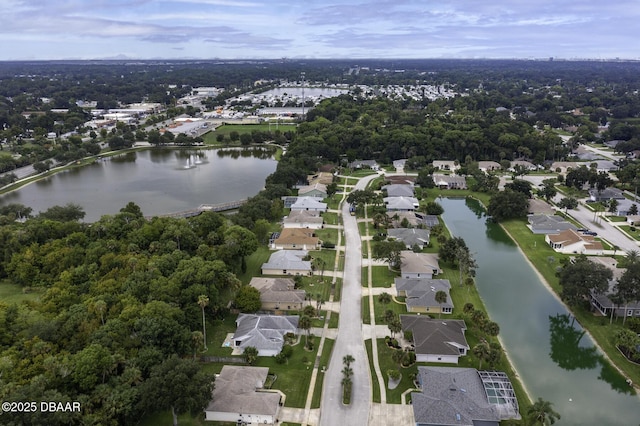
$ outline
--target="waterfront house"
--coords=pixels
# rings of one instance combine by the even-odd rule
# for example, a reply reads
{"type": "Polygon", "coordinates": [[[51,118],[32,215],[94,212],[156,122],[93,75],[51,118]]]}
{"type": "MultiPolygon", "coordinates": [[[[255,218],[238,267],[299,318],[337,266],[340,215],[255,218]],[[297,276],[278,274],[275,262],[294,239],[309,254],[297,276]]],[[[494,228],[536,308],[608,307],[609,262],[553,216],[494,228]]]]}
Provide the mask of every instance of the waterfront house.
{"type": "Polygon", "coordinates": [[[411,249],[416,245],[420,247],[421,249],[427,246],[429,242],[430,234],[429,230],[425,229],[413,228],[397,228],[393,229],[389,229],[387,232],[389,237],[403,242],[407,249],[411,249]]]}
{"type": "Polygon", "coordinates": [[[547,234],[545,237],[545,241],[556,251],[560,253],[570,254],[601,255],[603,252],[603,247],[601,242],[595,240],[593,236],[581,234],[571,229],[568,229],[557,234],[547,234]]]}
{"type": "Polygon", "coordinates": [[[333,174],[329,172],[325,172],[321,171],[313,175],[309,175],[307,178],[308,185],[313,186],[311,185],[320,184],[328,185],[332,183],[334,178],[333,174]]]}
{"type": "Polygon", "coordinates": [[[212,393],[212,399],[205,410],[205,420],[238,424],[275,424],[278,418],[278,414],[281,406],[281,394],[277,392],[270,392],[263,389],[268,376],[269,367],[236,366],[225,365],[216,377],[214,389],[212,393]]]}
{"type": "Polygon", "coordinates": [[[529,225],[528,226],[534,234],[556,234],[569,229],[576,231],[577,227],[569,222],[565,221],[563,217],[554,215],[529,215],[528,218],[529,225]]]}
{"type": "Polygon", "coordinates": [[[435,186],[441,189],[467,189],[466,180],[465,176],[450,175],[434,174],[432,176],[435,186]]]}
{"type": "Polygon", "coordinates": [[[415,424],[421,426],[438,426],[445,425],[468,426],[499,426],[501,420],[514,419],[520,419],[518,402],[512,385],[505,373],[496,371],[481,371],[471,368],[445,367],[422,367],[418,368],[417,381],[421,390],[420,392],[412,392],[411,397],[415,424]]]}
{"type": "Polygon", "coordinates": [[[411,211],[416,210],[419,206],[419,202],[416,198],[412,197],[384,197],[383,200],[385,204],[388,211],[411,211]]]}
{"type": "Polygon", "coordinates": [[[640,301],[636,301],[620,304],[612,303],[612,296],[615,292],[615,287],[618,281],[625,271],[625,268],[618,268],[616,259],[611,257],[589,257],[588,259],[592,262],[603,265],[612,271],[613,276],[608,285],[607,290],[601,293],[596,293],[592,291],[590,294],[590,300],[591,304],[596,311],[602,315],[609,317],[612,313],[619,317],[640,317],[640,301]]]}
{"type": "Polygon", "coordinates": [[[401,276],[404,278],[433,278],[433,276],[439,274],[441,271],[438,264],[438,258],[437,254],[431,253],[415,253],[412,251],[401,251],[401,276]]]}
{"type": "Polygon", "coordinates": [[[470,349],[465,337],[466,326],[463,320],[444,320],[430,318],[425,316],[411,315],[400,315],[403,332],[411,332],[415,349],[417,362],[429,362],[457,364],[460,357],[466,355],[468,350],[470,349]]]}
{"type": "Polygon", "coordinates": [[[441,314],[451,314],[454,306],[451,300],[450,293],[451,286],[449,280],[442,279],[410,278],[396,278],[394,281],[397,296],[406,298],[407,311],[414,313],[441,314]],[[447,296],[446,302],[441,304],[435,300],[435,296],[438,291],[443,291],[447,296]]]}

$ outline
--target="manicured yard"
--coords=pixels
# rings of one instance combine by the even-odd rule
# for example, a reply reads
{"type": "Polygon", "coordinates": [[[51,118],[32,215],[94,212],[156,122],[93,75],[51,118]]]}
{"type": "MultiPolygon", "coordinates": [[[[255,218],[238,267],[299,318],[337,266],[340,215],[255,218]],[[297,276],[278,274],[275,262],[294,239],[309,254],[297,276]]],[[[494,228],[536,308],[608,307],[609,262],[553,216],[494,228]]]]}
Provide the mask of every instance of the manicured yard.
{"type": "Polygon", "coordinates": [[[246,257],[246,272],[237,276],[242,282],[244,284],[248,284],[254,276],[261,276],[261,267],[263,263],[267,262],[270,256],[273,252],[269,250],[266,246],[259,246],[257,251],[246,257]]]}
{"type": "Polygon", "coordinates": [[[611,222],[626,222],[626,220],[627,220],[625,216],[608,216],[605,218],[611,222]]]}
{"type": "Polygon", "coordinates": [[[413,377],[418,372],[417,364],[407,367],[401,367],[392,360],[392,354],[394,350],[386,345],[384,339],[377,339],[377,345],[379,362],[379,366],[387,387],[386,394],[387,403],[392,403],[397,404],[401,403],[401,394],[407,390],[407,389],[414,388],[413,377]],[[395,389],[389,389],[387,371],[391,370],[399,370],[402,376],[400,383],[395,389]]]}
{"type": "MultiPolygon", "coordinates": [[[[278,376],[271,388],[281,390],[286,396],[285,407],[304,408],[313,368],[314,361],[316,357],[320,338],[316,336],[311,336],[314,343],[314,351],[308,351],[304,349],[304,334],[301,334],[299,343],[293,346],[293,353],[287,364],[278,364],[273,357],[259,357],[253,366],[269,367],[269,373],[278,376]]],[[[224,364],[220,363],[210,363],[202,365],[204,370],[214,373],[219,373],[224,364]]]]}
{"type": "Polygon", "coordinates": [[[337,225],[339,224],[338,219],[338,213],[326,212],[322,214],[322,216],[324,220],[324,224],[331,225],[337,225]]]}
{"type": "MultiPolygon", "coordinates": [[[[372,266],[372,287],[381,287],[390,288],[394,281],[394,278],[399,277],[399,272],[394,271],[390,270],[387,266],[372,266]]],[[[363,280],[363,286],[367,286],[366,280],[363,280]]]]}
{"type": "Polygon", "coordinates": [[[330,229],[327,228],[315,230],[315,235],[323,242],[328,243],[337,244],[338,240],[338,229],[330,229]]]}
{"type": "Polygon", "coordinates": [[[619,228],[623,230],[632,237],[636,240],[640,241],[640,234],[639,227],[633,227],[634,231],[631,230],[632,227],[629,225],[619,225],[619,228]]]}
{"type": "Polygon", "coordinates": [[[372,401],[375,403],[381,403],[381,398],[379,384],[375,370],[373,358],[372,343],[371,339],[365,340],[365,345],[368,357],[370,373],[371,377],[372,395],[372,401]]]}
{"type": "MultiPolygon", "coordinates": [[[[326,338],[324,342],[322,353],[320,357],[319,367],[313,394],[311,408],[314,409],[320,407],[322,392],[323,382],[325,374],[323,371],[323,367],[328,367],[329,362],[332,352],[333,347],[335,340],[326,338]]],[[[332,314],[333,319],[334,314],[332,314]]]]}

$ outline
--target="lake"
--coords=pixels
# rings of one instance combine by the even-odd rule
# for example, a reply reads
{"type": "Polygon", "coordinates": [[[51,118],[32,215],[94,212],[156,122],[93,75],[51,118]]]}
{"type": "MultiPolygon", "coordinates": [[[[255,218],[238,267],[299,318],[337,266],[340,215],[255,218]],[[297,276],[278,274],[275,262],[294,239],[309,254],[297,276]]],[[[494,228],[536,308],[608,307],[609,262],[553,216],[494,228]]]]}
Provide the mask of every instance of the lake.
{"type": "Polygon", "coordinates": [[[248,149],[150,149],[126,153],[111,157],[106,157],[93,164],[64,171],[30,184],[12,192],[0,196],[0,205],[11,203],[20,203],[32,208],[35,214],[52,206],[73,203],[81,205],[86,213],[84,222],[93,222],[106,214],[115,214],[131,200],[139,205],[144,215],[151,216],[196,208],[202,204],[215,204],[235,201],[256,195],[264,186],[266,177],[275,171],[277,162],[273,157],[273,151],[266,148],[248,149]]]}
{"type": "Polygon", "coordinates": [[[455,199],[439,199],[445,211],[442,217],[452,235],[463,237],[479,266],[476,277],[477,286],[491,319],[500,325],[500,337],[518,374],[534,400],[539,397],[552,402],[556,411],[562,416],[559,425],[637,425],[640,421],[640,399],[634,395],[622,376],[602,359],[602,355],[569,312],[543,283],[514,243],[499,225],[487,222],[481,204],[475,200],[455,199]]]}

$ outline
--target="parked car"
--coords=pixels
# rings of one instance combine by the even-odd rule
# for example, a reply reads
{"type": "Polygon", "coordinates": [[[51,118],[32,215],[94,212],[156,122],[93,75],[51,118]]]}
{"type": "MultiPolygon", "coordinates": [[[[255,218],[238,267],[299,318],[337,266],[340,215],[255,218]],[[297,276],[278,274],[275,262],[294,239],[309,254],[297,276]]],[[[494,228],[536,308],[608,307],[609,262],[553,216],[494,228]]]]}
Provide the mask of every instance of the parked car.
{"type": "Polygon", "coordinates": [[[597,232],[591,231],[587,231],[583,232],[584,235],[597,236],[597,232]]]}

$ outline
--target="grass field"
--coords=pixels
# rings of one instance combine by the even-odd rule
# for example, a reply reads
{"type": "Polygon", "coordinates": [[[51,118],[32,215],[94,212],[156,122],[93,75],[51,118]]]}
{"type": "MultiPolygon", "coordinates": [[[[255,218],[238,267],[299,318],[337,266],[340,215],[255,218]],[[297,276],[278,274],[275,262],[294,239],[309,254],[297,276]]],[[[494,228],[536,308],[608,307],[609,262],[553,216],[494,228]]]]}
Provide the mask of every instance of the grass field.
{"type": "MultiPolygon", "coordinates": [[[[399,277],[399,272],[392,271],[386,266],[372,266],[372,287],[381,287],[390,288],[394,281],[394,278],[399,277]]],[[[365,274],[363,281],[363,286],[367,286],[366,278],[367,276],[365,274]]]]}
{"type": "Polygon", "coordinates": [[[0,283],[0,301],[4,302],[8,304],[15,303],[20,303],[24,301],[35,301],[39,299],[41,293],[41,289],[36,288],[32,288],[28,291],[24,291],[23,287],[15,284],[10,283],[6,280],[2,280],[0,283]]]}

